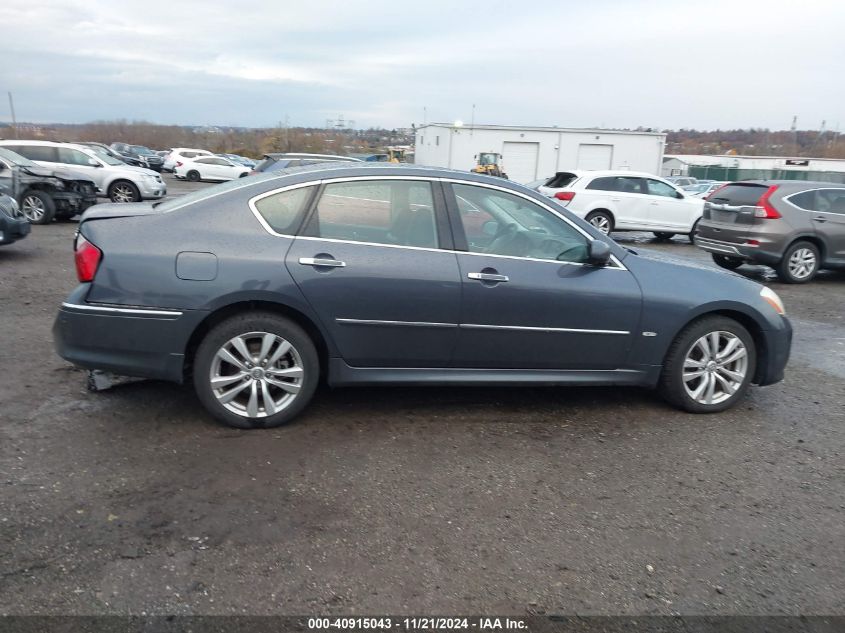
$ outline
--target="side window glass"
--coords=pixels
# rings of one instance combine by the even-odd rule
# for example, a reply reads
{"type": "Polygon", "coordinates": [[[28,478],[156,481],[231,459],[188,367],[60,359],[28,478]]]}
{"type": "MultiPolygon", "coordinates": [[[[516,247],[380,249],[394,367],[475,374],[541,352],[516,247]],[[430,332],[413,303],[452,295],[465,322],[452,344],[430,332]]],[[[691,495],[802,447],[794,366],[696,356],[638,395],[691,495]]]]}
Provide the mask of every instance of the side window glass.
{"type": "Polygon", "coordinates": [[[811,211],[820,211],[823,209],[817,208],[816,201],[816,190],[802,192],[788,197],[788,199],[792,204],[804,210],[811,211]]]}
{"type": "Polygon", "coordinates": [[[89,157],[82,152],[70,148],[60,147],[58,150],[58,154],[59,162],[72,165],[76,165],[87,166],[88,164],[89,157]]]}
{"type": "Polygon", "coordinates": [[[58,162],[56,152],[56,148],[51,146],[23,145],[16,148],[9,148],[27,158],[35,161],[58,162]]]}
{"type": "Polygon", "coordinates": [[[645,189],[643,179],[636,177],[621,176],[623,177],[615,177],[615,191],[629,193],[644,194],[648,192],[645,189]]]}
{"type": "Polygon", "coordinates": [[[270,195],[255,201],[254,205],[259,214],[275,232],[288,235],[293,234],[300,222],[315,189],[314,185],[290,190],[270,195]]]}
{"type": "Polygon", "coordinates": [[[425,181],[374,180],[333,183],[326,186],[308,228],[308,234],[313,236],[351,241],[408,246],[436,248],[438,245],[431,184],[425,181]]]}
{"type": "Polygon", "coordinates": [[[469,252],[571,262],[586,262],[588,255],[588,239],[567,222],[545,209],[521,197],[496,190],[469,185],[454,184],[453,189],[457,199],[462,224],[467,237],[469,252]]]}
{"type": "Polygon", "coordinates": [[[845,214],[845,189],[824,189],[816,191],[816,196],[817,202],[815,211],[840,214],[845,214]]]}
{"type": "Polygon", "coordinates": [[[601,177],[595,179],[586,186],[586,189],[609,191],[617,191],[617,179],[612,177],[601,177]]]}
{"type": "Polygon", "coordinates": [[[674,188],[663,182],[651,179],[647,179],[648,193],[651,195],[674,198],[676,197],[676,191],[674,188]]]}

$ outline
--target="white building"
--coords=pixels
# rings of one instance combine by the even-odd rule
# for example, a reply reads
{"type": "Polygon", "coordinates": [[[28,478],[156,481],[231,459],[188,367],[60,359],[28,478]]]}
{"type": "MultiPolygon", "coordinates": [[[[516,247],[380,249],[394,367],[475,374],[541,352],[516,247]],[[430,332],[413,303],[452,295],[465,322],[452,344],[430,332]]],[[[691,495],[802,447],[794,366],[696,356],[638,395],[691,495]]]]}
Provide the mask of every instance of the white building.
{"type": "Polygon", "coordinates": [[[576,169],[594,170],[603,169],[619,169],[645,172],[657,175],[661,173],[666,134],[656,132],[634,132],[609,130],[481,125],[461,125],[434,123],[417,128],[415,164],[443,167],[469,171],[476,165],[475,156],[482,152],[497,152],[502,154],[503,169],[512,180],[523,183],[554,175],[557,171],[576,169]]]}
{"type": "Polygon", "coordinates": [[[821,172],[845,172],[845,159],[799,158],[763,156],[717,155],[666,155],[663,160],[662,177],[689,175],[689,167],[718,167],[732,169],[776,171],[821,172]]]}

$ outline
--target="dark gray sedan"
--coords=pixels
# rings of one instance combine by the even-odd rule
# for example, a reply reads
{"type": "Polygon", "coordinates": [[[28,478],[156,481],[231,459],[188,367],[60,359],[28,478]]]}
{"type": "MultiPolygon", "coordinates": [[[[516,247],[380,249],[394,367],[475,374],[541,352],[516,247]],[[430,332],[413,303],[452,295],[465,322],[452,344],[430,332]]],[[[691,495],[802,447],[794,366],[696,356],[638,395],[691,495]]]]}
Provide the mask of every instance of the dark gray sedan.
{"type": "Polygon", "coordinates": [[[61,307],[53,330],[59,355],[77,365],[118,374],[193,383],[200,401],[218,419],[237,427],[269,427],[288,422],[308,404],[321,377],[334,386],[388,384],[437,385],[636,385],[658,389],[669,402],[690,412],[721,412],[741,399],[752,382],[763,386],[781,380],[790,351],[791,329],[778,296],[769,289],[732,273],[676,262],[625,249],[548,198],[512,182],[450,170],[365,163],[307,167],[234,181],[162,203],[99,205],[84,213],[74,249],[80,284],[61,307]]]}

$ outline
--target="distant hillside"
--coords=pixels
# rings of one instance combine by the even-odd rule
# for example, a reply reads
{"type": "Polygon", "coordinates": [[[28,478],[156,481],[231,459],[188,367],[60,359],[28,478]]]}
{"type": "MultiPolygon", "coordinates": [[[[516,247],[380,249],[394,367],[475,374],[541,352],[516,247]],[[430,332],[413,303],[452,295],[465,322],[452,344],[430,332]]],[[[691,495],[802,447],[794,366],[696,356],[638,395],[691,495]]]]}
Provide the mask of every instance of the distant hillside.
{"type": "Polygon", "coordinates": [[[824,132],[807,130],[791,131],[787,130],[775,131],[760,129],[719,130],[706,132],[694,130],[681,129],[676,131],[664,130],[667,134],[666,154],[724,154],[730,152],[743,155],[802,156],[824,158],[845,158],[845,136],[833,131],[824,132]]]}

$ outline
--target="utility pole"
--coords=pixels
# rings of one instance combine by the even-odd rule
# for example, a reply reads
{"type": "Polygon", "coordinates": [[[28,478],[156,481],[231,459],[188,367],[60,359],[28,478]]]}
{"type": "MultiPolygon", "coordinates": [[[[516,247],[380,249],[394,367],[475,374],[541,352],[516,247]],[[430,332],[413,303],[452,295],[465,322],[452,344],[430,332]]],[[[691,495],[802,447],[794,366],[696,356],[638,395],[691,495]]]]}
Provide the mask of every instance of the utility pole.
{"type": "Polygon", "coordinates": [[[15,112],[13,98],[11,91],[9,91],[8,96],[10,107],[12,121],[13,135],[16,140],[18,138],[17,131],[16,117],[15,112]]]}

